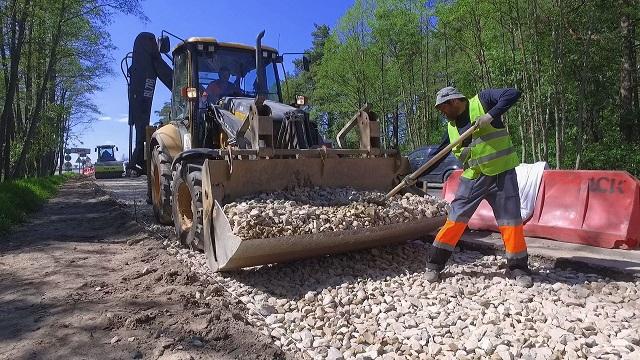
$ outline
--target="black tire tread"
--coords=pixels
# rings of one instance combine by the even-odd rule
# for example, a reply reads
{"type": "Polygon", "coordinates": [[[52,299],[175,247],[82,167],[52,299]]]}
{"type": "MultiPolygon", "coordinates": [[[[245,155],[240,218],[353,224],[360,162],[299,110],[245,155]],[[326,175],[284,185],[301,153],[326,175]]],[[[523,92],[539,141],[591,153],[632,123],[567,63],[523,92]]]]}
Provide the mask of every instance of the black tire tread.
{"type": "Polygon", "coordinates": [[[154,215],[156,219],[160,224],[169,225],[173,224],[172,217],[171,194],[171,188],[172,176],[171,167],[172,161],[170,156],[164,152],[162,148],[157,144],[154,148],[152,156],[153,156],[152,160],[158,162],[158,167],[160,178],[160,199],[161,205],[159,209],[153,204],[154,215]]]}
{"type": "Polygon", "coordinates": [[[204,249],[202,188],[202,166],[198,164],[178,164],[173,172],[172,194],[176,194],[180,185],[184,183],[189,189],[191,196],[191,206],[193,215],[192,226],[188,231],[183,231],[181,225],[181,220],[178,214],[178,204],[172,197],[172,207],[174,222],[176,233],[180,241],[186,246],[200,250],[204,249]]]}

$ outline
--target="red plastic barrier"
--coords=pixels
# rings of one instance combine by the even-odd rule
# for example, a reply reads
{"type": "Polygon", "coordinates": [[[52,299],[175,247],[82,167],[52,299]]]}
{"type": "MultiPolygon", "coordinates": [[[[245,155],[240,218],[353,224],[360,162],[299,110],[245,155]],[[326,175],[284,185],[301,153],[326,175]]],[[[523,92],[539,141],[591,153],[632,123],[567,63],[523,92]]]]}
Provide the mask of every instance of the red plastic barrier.
{"type": "Polygon", "coordinates": [[[621,171],[574,171],[550,170],[544,172],[533,216],[525,225],[525,235],[535,236],[607,248],[635,248],[640,240],[640,182],[628,173],[621,171]]]}
{"type": "MultiPolygon", "coordinates": [[[[591,171],[545,170],[532,217],[525,223],[524,230],[526,236],[547,238],[561,241],[608,248],[633,248],[639,245],[640,237],[640,181],[625,171],[591,171]]],[[[478,210],[469,223],[471,229],[497,230],[493,213],[487,202],[483,201],[478,210]]],[[[457,189],[461,172],[459,171],[451,176],[443,188],[445,199],[451,202],[457,189]]]]}

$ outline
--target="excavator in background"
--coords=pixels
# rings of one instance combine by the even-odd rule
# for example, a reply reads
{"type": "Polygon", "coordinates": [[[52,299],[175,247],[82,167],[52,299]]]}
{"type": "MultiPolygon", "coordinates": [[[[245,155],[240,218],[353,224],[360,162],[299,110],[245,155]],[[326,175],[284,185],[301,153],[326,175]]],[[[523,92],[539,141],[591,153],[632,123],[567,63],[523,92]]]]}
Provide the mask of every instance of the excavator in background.
{"type": "Polygon", "coordinates": [[[359,149],[332,148],[320,135],[316,125],[303,110],[283,103],[278,66],[284,60],[277,50],[262,44],[264,30],[257,37],[255,46],[220,41],[209,37],[193,37],[181,40],[169,55],[169,38],[164,33],[156,40],[152,33],[140,33],[135,40],[133,52],[123,59],[123,72],[128,81],[130,127],[135,129],[135,150],[130,152],[129,172],[147,174],[148,196],[158,223],[174,226],[178,237],[183,244],[205,251],[210,268],[213,272],[385,245],[413,239],[438,228],[445,218],[417,219],[413,222],[366,229],[266,239],[241,239],[234,235],[222,207],[238,198],[255,193],[281,190],[294,186],[351,187],[358,190],[389,191],[409,170],[408,160],[395,151],[380,148],[380,130],[375,114],[366,106],[359,110],[340,133],[343,140],[347,132],[356,129],[361,137],[359,149]],[[156,127],[149,126],[151,105],[157,78],[171,91],[171,120],[156,127]],[[164,61],[161,53],[171,60],[172,67],[164,61]]]}

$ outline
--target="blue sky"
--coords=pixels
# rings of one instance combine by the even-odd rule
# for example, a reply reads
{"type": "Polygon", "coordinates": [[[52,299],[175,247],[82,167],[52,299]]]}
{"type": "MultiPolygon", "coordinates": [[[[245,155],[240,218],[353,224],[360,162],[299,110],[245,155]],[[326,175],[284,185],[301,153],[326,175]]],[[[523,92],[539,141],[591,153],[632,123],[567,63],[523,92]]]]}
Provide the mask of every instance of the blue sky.
{"type": "MultiPolygon", "coordinates": [[[[254,44],[256,36],[261,30],[266,30],[264,44],[278,48],[280,52],[299,52],[311,47],[311,33],[314,28],[313,23],[326,24],[333,28],[340,18],[353,3],[353,1],[327,0],[319,1],[297,0],[267,1],[245,0],[206,0],[202,1],[184,0],[148,0],[143,3],[144,14],[150,19],[146,24],[131,15],[117,15],[109,29],[112,41],[116,48],[113,54],[113,68],[115,75],[104,79],[104,90],[94,94],[96,104],[102,113],[90,127],[81,131],[79,138],[84,144],[77,143],[69,145],[92,148],[91,158],[96,159],[92,149],[99,144],[112,143],[118,146],[117,158],[128,154],[128,107],[126,83],[120,71],[120,61],[132,48],[134,39],[139,32],[146,31],[159,35],[163,29],[185,38],[193,36],[213,37],[221,41],[236,42],[254,44]]],[[[153,111],[158,110],[164,102],[169,100],[169,91],[158,81],[154,97],[153,111]]],[[[176,39],[171,39],[173,48],[176,43],[176,39]]],[[[152,112],[152,124],[156,117],[152,112]]]]}

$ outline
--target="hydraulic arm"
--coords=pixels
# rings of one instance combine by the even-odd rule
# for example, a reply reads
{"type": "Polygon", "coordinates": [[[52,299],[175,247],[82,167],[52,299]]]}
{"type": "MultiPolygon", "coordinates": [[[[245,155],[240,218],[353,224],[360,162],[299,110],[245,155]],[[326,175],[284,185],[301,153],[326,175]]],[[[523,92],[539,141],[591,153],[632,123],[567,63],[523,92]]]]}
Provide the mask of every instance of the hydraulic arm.
{"type": "Polygon", "coordinates": [[[132,64],[127,67],[125,75],[128,84],[129,112],[128,122],[130,127],[129,148],[129,159],[128,170],[135,171],[139,174],[146,172],[144,158],[145,127],[149,125],[151,113],[151,109],[157,78],[171,91],[173,70],[162,58],[154,34],[147,32],[142,32],[135,39],[133,51],[126,56],[122,61],[128,65],[129,58],[132,64]],[[132,131],[135,126],[135,150],[132,151],[132,131]]]}

